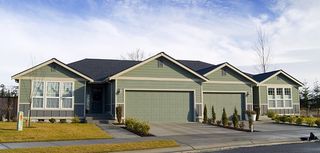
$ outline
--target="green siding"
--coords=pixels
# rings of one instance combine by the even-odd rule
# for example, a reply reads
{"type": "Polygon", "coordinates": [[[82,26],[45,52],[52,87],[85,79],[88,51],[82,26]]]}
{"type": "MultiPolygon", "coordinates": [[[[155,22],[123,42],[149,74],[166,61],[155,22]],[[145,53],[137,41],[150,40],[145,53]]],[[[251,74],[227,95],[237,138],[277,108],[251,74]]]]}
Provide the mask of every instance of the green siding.
{"type": "Polygon", "coordinates": [[[206,77],[208,78],[212,81],[235,81],[248,82],[252,82],[235,71],[227,67],[225,67],[223,68],[218,70],[212,73],[211,73],[206,77]],[[225,71],[226,73],[226,75],[224,76],[222,75],[222,71],[225,71]]]}
{"type": "Polygon", "coordinates": [[[267,81],[263,84],[284,84],[297,85],[297,84],[293,82],[293,81],[282,74],[280,74],[271,78],[267,81]]]}
{"type": "Polygon", "coordinates": [[[30,94],[31,90],[31,80],[20,80],[20,95],[19,93],[20,97],[20,102],[19,102],[20,104],[25,103],[29,103],[30,94]]]}
{"type": "Polygon", "coordinates": [[[267,87],[265,86],[259,86],[260,94],[260,104],[268,104],[267,101],[267,87]]]}
{"type": "Polygon", "coordinates": [[[24,75],[22,76],[25,77],[46,77],[63,78],[79,78],[81,77],[77,75],[64,68],[57,64],[53,63],[50,64],[45,66],[44,66],[31,72],[24,75]]]}
{"type": "Polygon", "coordinates": [[[195,96],[196,100],[197,103],[201,103],[201,95],[200,88],[201,88],[200,84],[192,81],[161,81],[133,80],[117,80],[117,90],[121,90],[120,91],[117,95],[116,93],[117,100],[117,103],[123,103],[124,101],[123,89],[180,89],[195,90],[196,94],[195,96]]]}
{"type": "Polygon", "coordinates": [[[187,78],[192,78],[199,79],[198,77],[186,70],[177,65],[170,61],[162,57],[159,58],[151,61],[126,73],[121,76],[134,77],[145,77],[164,78],[178,78],[182,79],[187,78]],[[163,62],[164,66],[161,68],[158,67],[158,61],[160,60],[163,62]]]}
{"type": "Polygon", "coordinates": [[[193,115],[194,117],[193,109],[194,111],[193,104],[193,96],[192,92],[179,92],[157,91],[126,91],[125,114],[126,118],[138,118],[138,119],[150,122],[184,122],[193,121],[193,115]]]}
{"type": "Polygon", "coordinates": [[[235,108],[238,110],[238,114],[244,116],[245,108],[245,99],[244,94],[232,93],[225,93],[227,94],[219,93],[204,93],[204,104],[206,105],[208,114],[208,117],[211,118],[212,106],[214,106],[215,111],[217,120],[221,120],[223,107],[224,108],[225,108],[228,118],[231,118],[235,108]]]}
{"type": "Polygon", "coordinates": [[[247,103],[249,104],[253,104],[253,96],[252,89],[251,85],[245,84],[227,84],[207,83],[203,83],[203,91],[244,91],[248,93],[249,95],[247,97],[247,103]]]}

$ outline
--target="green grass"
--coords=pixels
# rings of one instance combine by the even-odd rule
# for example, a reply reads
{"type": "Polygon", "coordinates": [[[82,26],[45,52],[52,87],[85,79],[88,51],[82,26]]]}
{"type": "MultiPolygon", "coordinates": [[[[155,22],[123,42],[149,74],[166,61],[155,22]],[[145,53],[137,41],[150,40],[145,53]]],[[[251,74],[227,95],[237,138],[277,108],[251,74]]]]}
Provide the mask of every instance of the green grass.
{"type": "Polygon", "coordinates": [[[122,151],[137,150],[150,149],[161,148],[176,147],[179,145],[173,140],[156,140],[154,141],[148,141],[136,142],[128,143],[108,144],[101,144],[87,145],[73,146],[53,147],[32,148],[15,149],[1,150],[0,149],[0,153],[46,153],[50,152],[51,153],[61,153],[65,152],[70,153],[94,153],[109,152],[122,151]]]}
{"type": "Polygon", "coordinates": [[[16,131],[16,122],[0,122],[0,143],[7,142],[20,142],[43,141],[51,141],[70,140],[93,139],[111,138],[111,136],[93,124],[70,123],[32,123],[32,128],[24,128],[23,131],[16,131]]]}

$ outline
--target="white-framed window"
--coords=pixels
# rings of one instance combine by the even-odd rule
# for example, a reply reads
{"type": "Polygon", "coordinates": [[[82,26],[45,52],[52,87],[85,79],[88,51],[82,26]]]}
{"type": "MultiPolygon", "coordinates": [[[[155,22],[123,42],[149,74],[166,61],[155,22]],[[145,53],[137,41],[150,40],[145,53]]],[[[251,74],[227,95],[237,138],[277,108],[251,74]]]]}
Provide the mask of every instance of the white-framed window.
{"type": "Polygon", "coordinates": [[[74,101],[74,83],[69,81],[33,81],[32,86],[32,108],[35,109],[57,109],[55,110],[64,109],[71,110],[73,109],[74,101]]]}
{"type": "Polygon", "coordinates": [[[267,94],[268,104],[269,108],[278,109],[288,108],[292,108],[292,95],[291,88],[275,87],[276,88],[269,87],[268,90],[268,96],[267,94]]]}

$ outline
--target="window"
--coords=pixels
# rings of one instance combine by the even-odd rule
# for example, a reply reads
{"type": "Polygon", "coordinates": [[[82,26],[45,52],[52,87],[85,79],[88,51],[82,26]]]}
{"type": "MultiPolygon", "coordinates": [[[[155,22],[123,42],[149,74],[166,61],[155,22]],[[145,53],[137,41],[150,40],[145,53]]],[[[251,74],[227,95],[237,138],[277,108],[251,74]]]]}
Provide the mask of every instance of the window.
{"type": "Polygon", "coordinates": [[[39,109],[73,109],[73,102],[74,98],[73,91],[73,82],[67,82],[47,81],[33,81],[33,93],[32,104],[33,102],[32,108],[39,109]]]}
{"type": "Polygon", "coordinates": [[[158,60],[158,68],[163,68],[164,66],[163,62],[160,60],[158,60]]]}
{"type": "Polygon", "coordinates": [[[32,107],[35,108],[43,108],[44,106],[44,102],[43,98],[44,94],[44,82],[40,81],[35,81],[33,82],[32,97],[32,107]]]}
{"type": "Polygon", "coordinates": [[[268,88],[268,100],[269,108],[290,108],[292,107],[291,88],[268,88]]]}
{"type": "Polygon", "coordinates": [[[227,74],[228,73],[224,70],[222,70],[221,73],[222,76],[226,76],[227,74]]]}

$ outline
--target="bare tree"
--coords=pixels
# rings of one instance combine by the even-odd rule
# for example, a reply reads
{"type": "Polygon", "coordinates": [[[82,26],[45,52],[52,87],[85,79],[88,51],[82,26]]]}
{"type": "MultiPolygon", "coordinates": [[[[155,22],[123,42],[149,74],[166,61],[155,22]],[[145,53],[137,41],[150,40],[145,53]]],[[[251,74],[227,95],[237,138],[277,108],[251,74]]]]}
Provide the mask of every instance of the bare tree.
{"type": "Polygon", "coordinates": [[[145,54],[144,51],[143,51],[139,49],[136,50],[132,52],[129,52],[124,56],[121,55],[121,59],[127,60],[125,59],[130,60],[141,61],[145,58],[145,54]]]}
{"type": "Polygon", "coordinates": [[[260,27],[258,27],[257,30],[257,40],[253,48],[256,52],[256,53],[258,60],[258,69],[259,71],[264,73],[268,70],[270,63],[271,54],[271,50],[269,40],[269,38],[266,32],[260,27]]]}

